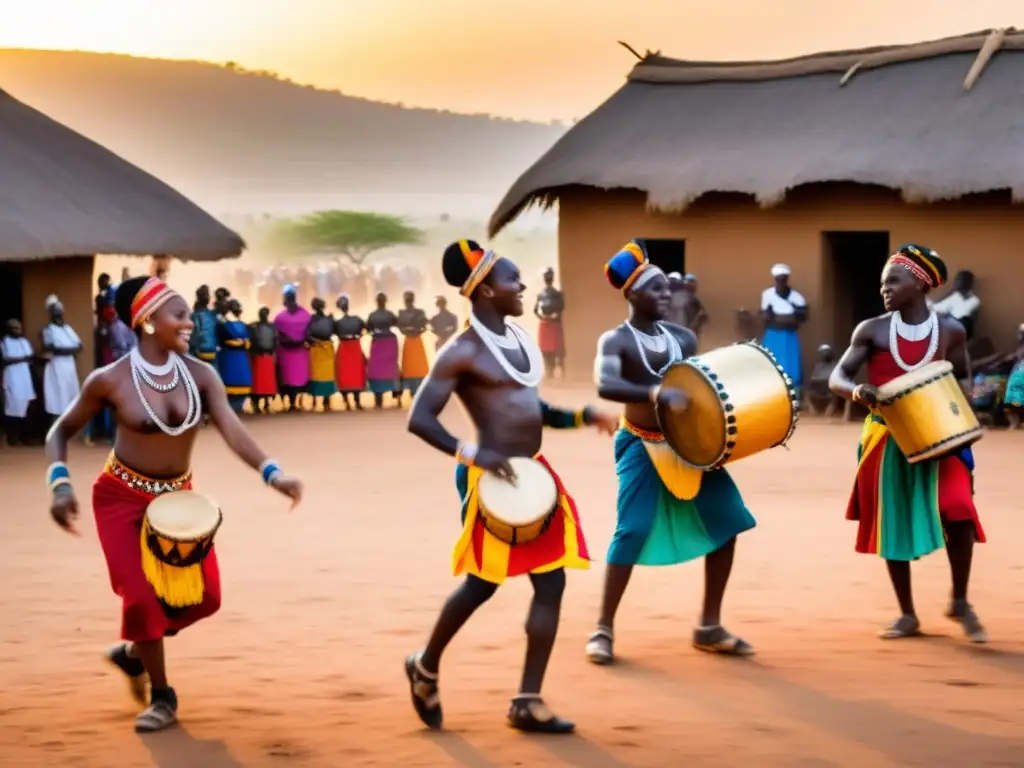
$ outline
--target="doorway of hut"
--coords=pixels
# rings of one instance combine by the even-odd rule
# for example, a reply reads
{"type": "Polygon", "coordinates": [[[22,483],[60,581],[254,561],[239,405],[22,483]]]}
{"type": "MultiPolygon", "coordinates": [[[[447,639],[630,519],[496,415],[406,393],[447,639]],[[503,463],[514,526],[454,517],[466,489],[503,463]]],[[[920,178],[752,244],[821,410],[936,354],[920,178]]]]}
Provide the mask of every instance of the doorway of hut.
{"type": "Polygon", "coordinates": [[[4,333],[7,320],[16,319],[23,322],[23,269],[21,265],[16,263],[0,263],[0,336],[4,333]]]}
{"type": "Polygon", "coordinates": [[[646,251],[651,264],[658,267],[667,274],[677,272],[681,275],[686,274],[685,264],[686,260],[686,244],[684,239],[641,239],[640,242],[646,251]]]}
{"type": "Polygon", "coordinates": [[[829,342],[837,351],[845,349],[856,326],[861,321],[884,313],[884,306],[880,294],[880,274],[890,253],[890,234],[884,231],[823,232],[825,294],[832,306],[832,324],[829,342]]]}

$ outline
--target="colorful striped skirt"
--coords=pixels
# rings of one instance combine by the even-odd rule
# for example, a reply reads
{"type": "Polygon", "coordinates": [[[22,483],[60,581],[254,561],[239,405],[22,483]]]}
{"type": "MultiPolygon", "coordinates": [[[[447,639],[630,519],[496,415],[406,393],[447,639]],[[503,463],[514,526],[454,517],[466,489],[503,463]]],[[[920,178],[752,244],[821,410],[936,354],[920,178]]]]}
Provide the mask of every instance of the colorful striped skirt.
{"type": "Polygon", "coordinates": [[[607,557],[608,564],[658,566],[679,564],[710,554],[725,545],[739,534],[755,527],[756,522],[728,472],[724,469],[702,472],[686,466],[674,453],[660,433],[643,431],[625,422],[615,437],[614,454],[619,486],[617,502],[617,524],[607,557]]]}
{"type": "Polygon", "coordinates": [[[969,447],[959,454],[910,465],[879,415],[871,415],[866,419],[858,451],[858,470],[845,517],[859,522],[855,548],[857,552],[878,555],[887,560],[902,561],[915,560],[945,546],[943,522],[970,522],[974,524],[977,541],[984,542],[985,537],[973,499],[973,454],[969,447]]]}

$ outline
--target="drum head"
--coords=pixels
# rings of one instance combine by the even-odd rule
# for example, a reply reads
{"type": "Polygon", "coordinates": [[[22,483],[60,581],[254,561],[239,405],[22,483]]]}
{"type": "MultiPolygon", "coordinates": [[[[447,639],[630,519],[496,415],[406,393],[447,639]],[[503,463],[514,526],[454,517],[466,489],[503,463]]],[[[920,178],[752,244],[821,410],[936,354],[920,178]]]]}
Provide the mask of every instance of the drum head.
{"type": "Polygon", "coordinates": [[[656,413],[659,425],[668,443],[683,460],[699,469],[713,466],[726,451],[726,416],[717,391],[700,370],[685,361],[670,367],[663,377],[662,386],[676,388],[684,391],[689,395],[690,405],[686,410],[674,413],[662,405],[657,406],[656,413]]]}
{"type": "Polygon", "coordinates": [[[218,527],[221,517],[220,510],[213,502],[201,494],[188,490],[163,494],[157,497],[149,504],[146,513],[147,522],[154,532],[176,541],[188,541],[207,536],[218,527]]]}
{"type": "Polygon", "coordinates": [[[514,485],[489,472],[484,472],[479,482],[478,492],[481,501],[487,512],[504,522],[514,526],[536,522],[551,512],[558,500],[558,490],[550,471],[541,463],[531,458],[518,457],[508,460],[517,476],[514,485]]]}

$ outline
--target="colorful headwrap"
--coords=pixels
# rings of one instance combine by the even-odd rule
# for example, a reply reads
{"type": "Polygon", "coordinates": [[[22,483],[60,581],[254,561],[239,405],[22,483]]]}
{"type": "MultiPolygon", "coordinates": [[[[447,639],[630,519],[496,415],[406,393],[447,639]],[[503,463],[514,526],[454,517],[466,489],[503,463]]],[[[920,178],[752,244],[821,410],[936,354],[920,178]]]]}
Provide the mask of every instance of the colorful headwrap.
{"type": "Polygon", "coordinates": [[[145,281],[132,300],[130,312],[130,327],[135,328],[144,322],[169,300],[178,294],[165,283],[157,277],[151,277],[145,281]]]}
{"type": "Polygon", "coordinates": [[[948,271],[945,264],[937,252],[924,246],[912,244],[905,244],[900,246],[888,260],[886,265],[895,264],[902,266],[930,288],[936,288],[944,284],[948,278],[948,271]]]}
{"type": "Polygon", "coordinates": [[[500,258],[497,254],[489,250],[484,250],[476,241],[463,239],[451,244],[444,251],[442,263],[443,273],[448,284],[459,289],[460,294],[469,299],[475,290],[486,278],[500,258]]]}
{"type": "Polygon", "coordinates": [[[604,268],[606,278],[613,287],[622,291],[624,295],[628,295],[631,290],[637,290],[650,279],[658,275],[664,275],[663,271],[649,262],[647,255],[641,244],[635,240],[628,243],[608,261],[604,268]]]}

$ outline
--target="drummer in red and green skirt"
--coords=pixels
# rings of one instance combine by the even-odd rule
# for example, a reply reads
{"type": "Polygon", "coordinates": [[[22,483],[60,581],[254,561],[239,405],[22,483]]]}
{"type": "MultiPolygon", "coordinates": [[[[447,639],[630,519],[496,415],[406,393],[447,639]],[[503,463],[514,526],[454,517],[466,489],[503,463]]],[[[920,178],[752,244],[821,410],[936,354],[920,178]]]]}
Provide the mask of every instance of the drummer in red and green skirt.
{"type": "Polygon", "coordinates": [[[438,682],[442,654],[460,629],[509,577],[528,576],[534,591],[526,623],[527,649],[520,686],[508,712],[508,725],[522,731],[557,734],[573,732],[575,724],[554,714],[541,699],[541,688],[556,636],[567,568],[588,569],[589,558],[576,506],[553,469],[540,453],[544,427],[571,428],[591,425],[611,434],[617,420],[588,407],[573,411],[552,407],[543,401],[537,388],[544,375],[543,358],[535,342],[520,328],[506,319],[523,315],[523,286],[517,266],[470,240],[461,240],[445,249],[442,266],[445,279],[472,303],[468,327],[443,347],[414,400],[408,430],[456,461],[455,482],[461,501],[462,530],[452,554],[453,574],[465,576],[461,584],[446,600],[424,649],[406,658],[405,669],[415,710],[424,725],[437,730],[443,721],[438,682]],[[516,480],[509,458],[532,458],[548,467],[559,491],[559,501],[548,528],[535,540],[511,546],[488,532],[481,518],[478,485],[485,471],[507,480],[516,480]],[[460,400],[476,429],[478,444],[460,441],[438,419],[453,395],[460,400]]]}
{"type": "MultiPolygon", "coordinates": [[[[967,598],[974,543],[986,541],[973,498],[973,454],[969,448],[936,460],[910,464],[900,450],[881,417],[873,413],[867,418],[858,451],[859,462],[854,488],[848,504],[847,519],[858,521],[856,551],[884,557],[902,614],[879,634],[884,639],[896,639],[919,635],[921,630],[912,595],[910,562],[945,547],[952,573],[952,593],[946,616],[961,625],[969,641],[987,642],[986,632],[967,598]]],[[[881,292],[887,314],[864,321],[854,330],[851,343],[831,376],[830,387],[835,394],[870,407],[877,402],[877,387],[934,361],[949,360],[958,380],[970,380],[965,328],[957,321],[928,309],[927,294],[947,281],[948,269],[934,249],[908,243],[900,247],[888,260],[881,275],[881,292]],[[853,380],[866,364],[868,383],[859,385],[853,380]]]]}
{"type": "Polygon", "coordinates": [[[752,655],[754,648],[722,627],[721,608],[734,557],[736,537],[756,524],[726,469],[705,472],[686,466],[668,445],[658,423],[654,406],[661,403],[673,411],[689,407],[687,393],[659,384],[667,368],[697,353],[697,338],[691,330],[665,321],[671,306],[671,290],[665,273],[649,262],[641,244],[633,240],[604,267],[609,282],[626,297],[629,319],[601,337],[594,369],[600,397],[625,404],[625,415],[614,446],[618,482],[617,525],[606,559],[605,585],[598,627],[585,647],[588,658],[597,665],[613,662],[614,619],[635,565],[673,565],[705,557],[705,586],[702,613],[693,634],[693,645],[700,650],[736,656],[752,655]]]}

